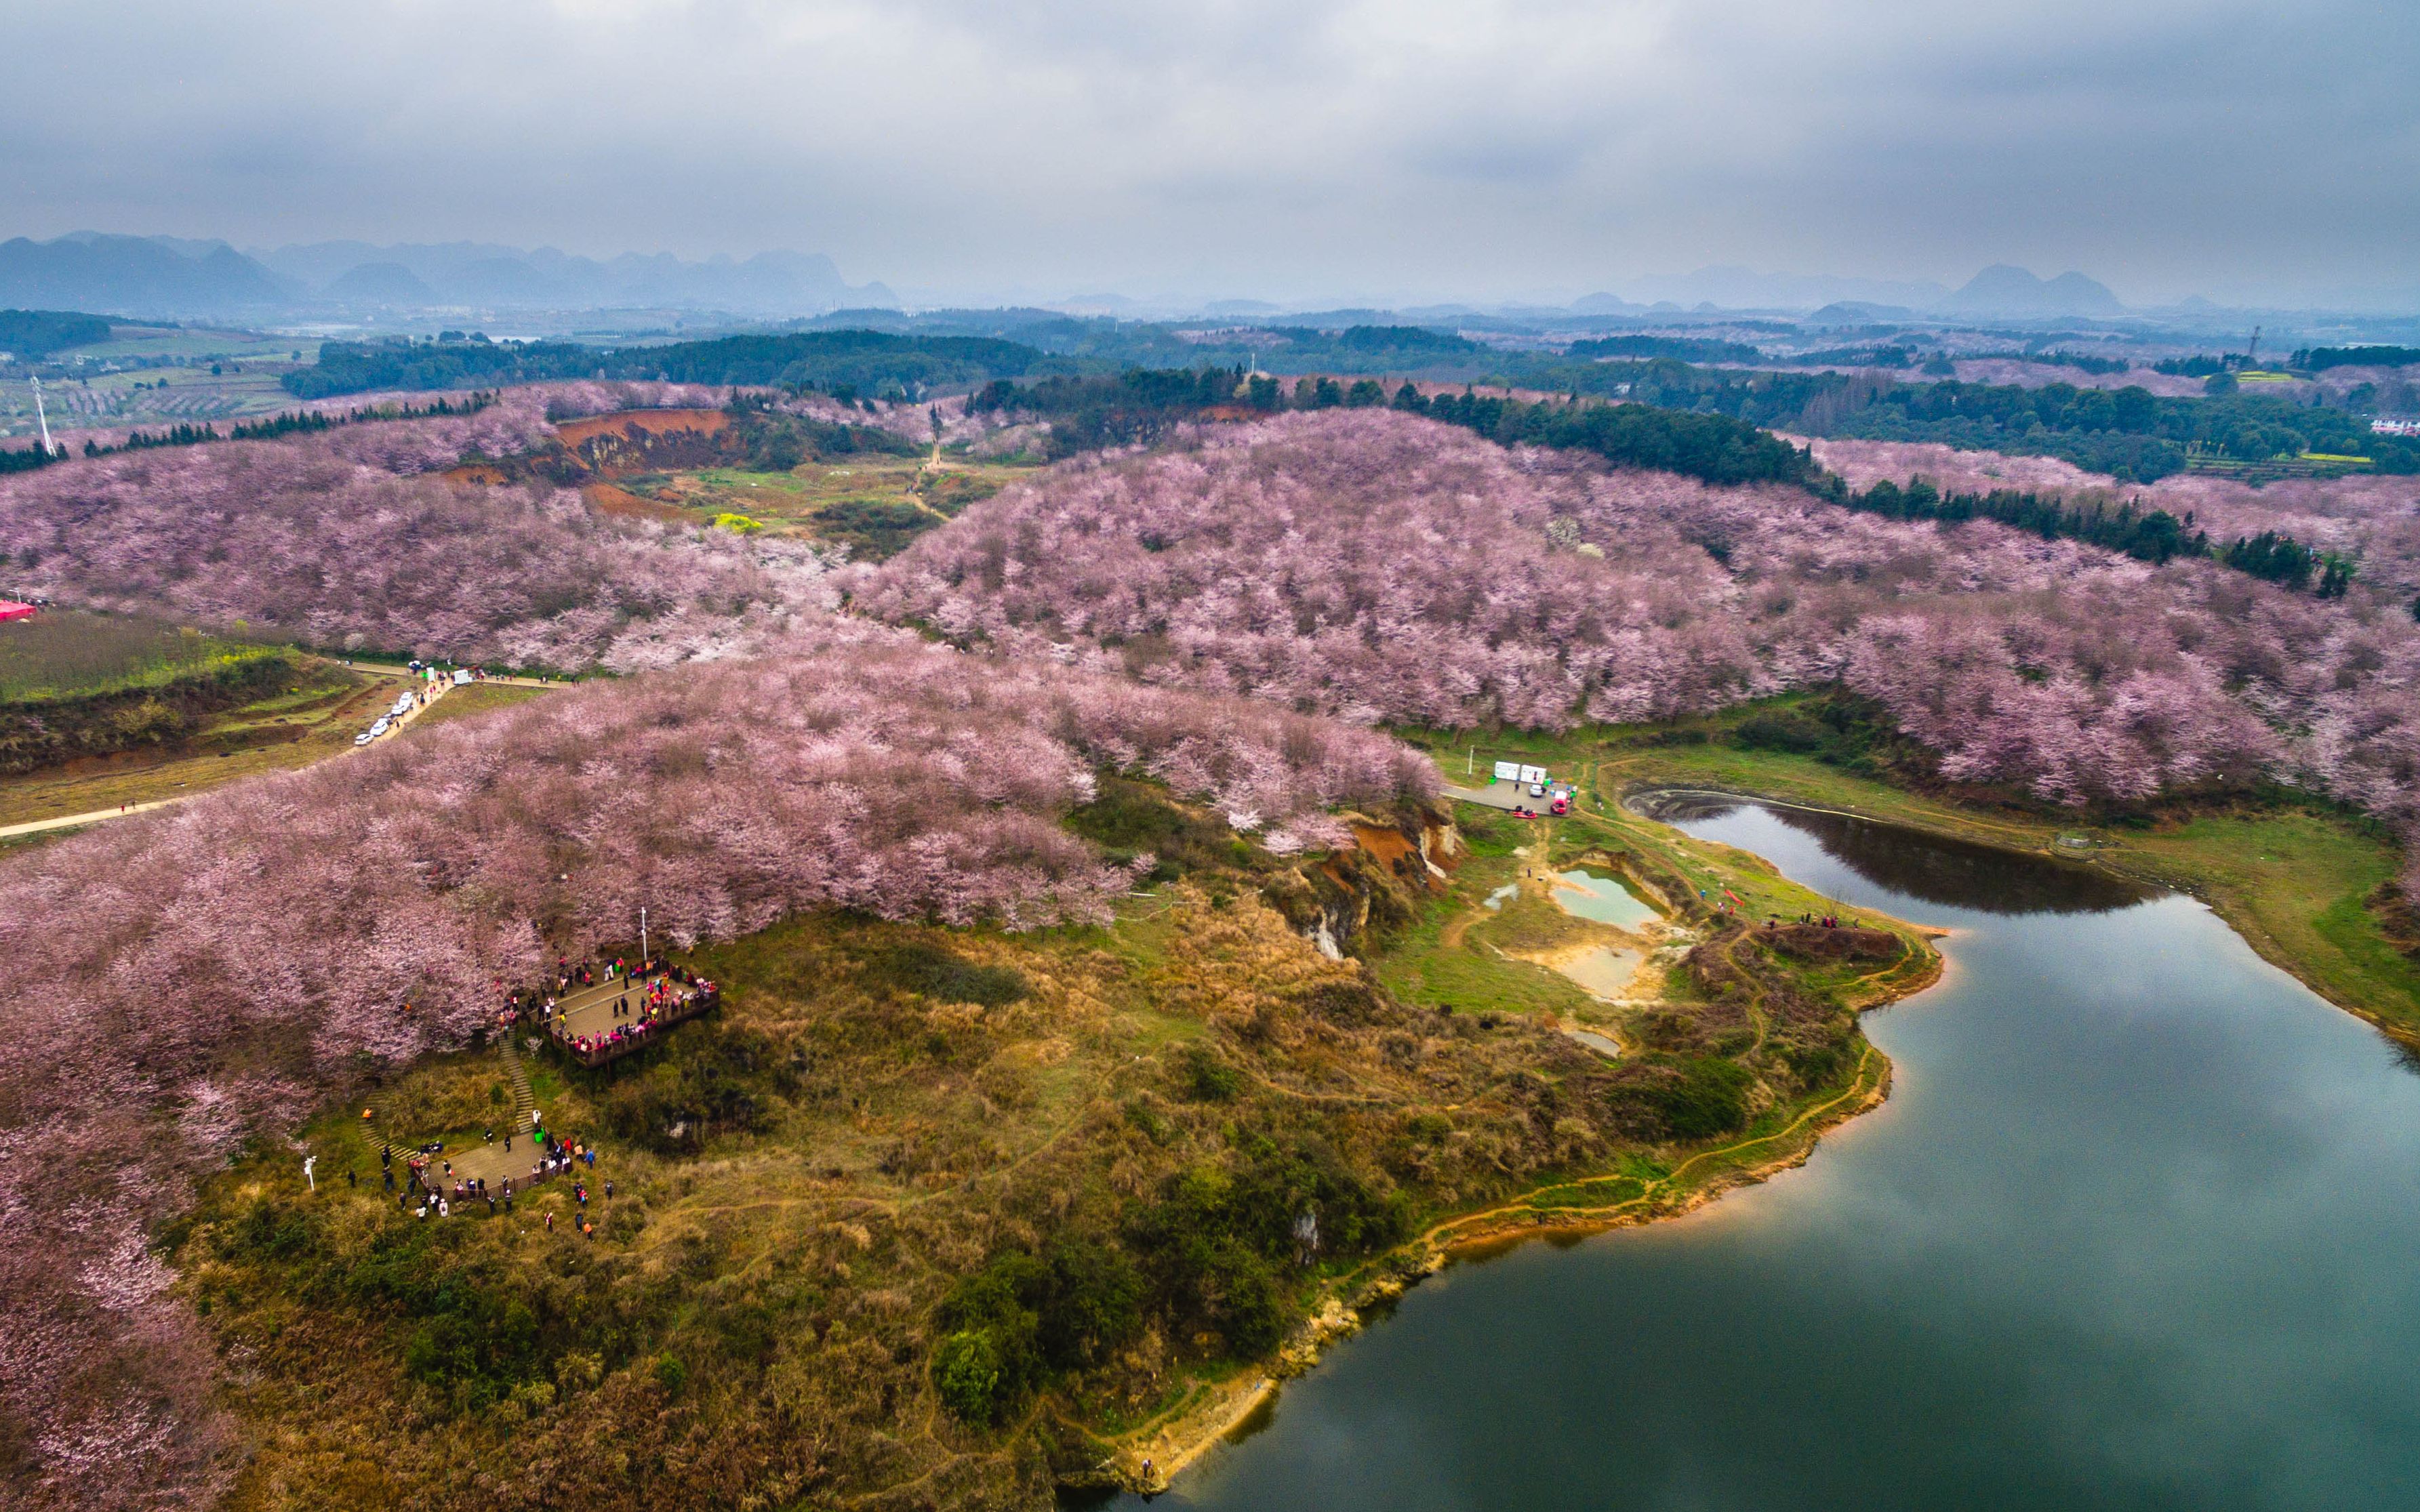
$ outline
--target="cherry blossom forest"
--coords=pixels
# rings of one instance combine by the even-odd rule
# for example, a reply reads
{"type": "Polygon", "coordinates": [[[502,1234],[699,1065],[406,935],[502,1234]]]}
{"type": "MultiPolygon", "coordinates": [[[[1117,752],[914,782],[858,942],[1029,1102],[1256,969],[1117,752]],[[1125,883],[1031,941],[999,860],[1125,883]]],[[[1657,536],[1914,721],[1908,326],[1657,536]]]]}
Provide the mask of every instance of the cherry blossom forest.
{"type": "MultiPolygon", "coordinates": [[[[120,452],[0,479],[0,590],[254,629],[317,646],[622,674],[302,772],[260,779],[44,846],[0,868],[0,954],[12,967],[10,1052],[0,1059],[0,1462],[54,1504],[166,1504],[206,1483],[224,1435],[209,1403],[210,1355],[146,1238],[243,1140],[279,1137],[370,1072],[473,1038],[499,995],[554,957],[624,940],[640,900],[676,942],[733,937],[808,908],[1022,928],[1099,919],[1135,879],[1057,824],[1106,770],[1156,777],[1280,854],[1339,842],[1335,810],[1433,795],[1436,773],[1381,728],[1646,722],[1793,689],[1843,687],[1881,707],[1952,781],[2006,784],[2066,804],[2284,781],[2420,828],[2420,532],[2411,479],[2237,486],[2180,478],[2136,493],[2231,533],[2279,526],[2363,557],[2361,581],[2341,600],[2291,594],[2201,560],[2153,564],[1979,521],[1947,529],[1854,513],[1783,486],[1723,487],[1495,442],[1419,417],[1373,409],[1288,414],[1065,462],[972,507],[878,568],[791,542],[601,516],[570,492],[449,483],[446,468],[538,444],[554,417],[710,395],[570,384],[512,393],[476,414],[349,426],[289,439],[120,452]]],[[[1818,458],[1855,483],[1923,475],[1945,486],[2111,489],[2064,465],[1876,443],[1819,442],[1818,458]]]]}
{"type": "MultiPolygon", "coordinates": [[[[1206,434],[1174,450],[1081,460],[979,506],[876,570],[844,573],[852,604],[880,618],[926,625],[958,641],[1022,652],[1079,649],[1156,685],[1249,694],[1359,723],[1550,728],[1660,718],[1787,690],[1838,684],[1880,703],[1951,780],[2017,784],[2059,802],[2120,799],[2264,778],[2305,784],[2405,825],[2420,818],[2420,632],[2399,594],[2360,590],[2340,602],[2292,594],[2197,559],[2156,566],[2071,541],[2046,541],[1982,520],[1949,529],[1853,514],[1792,487],[1715,487],[1668,474],[1611,471],[1569,455],[1505,448],[1416,418],[1369,409],[1298,414],[1206,434]]],[[[2181,484],[2162,501],[2238,522],[2325,507],[2343,539],[2372,544],[2386,578],[2420,565],[2400,550],[2415,507],[2410,480],[2357,480],[2256,500],[2245,488],[2181,484]]],[[[1901,462],[1973,486],[1933,455],[1893,456],[1866,443],[1868,479],[1901,462]]]]}

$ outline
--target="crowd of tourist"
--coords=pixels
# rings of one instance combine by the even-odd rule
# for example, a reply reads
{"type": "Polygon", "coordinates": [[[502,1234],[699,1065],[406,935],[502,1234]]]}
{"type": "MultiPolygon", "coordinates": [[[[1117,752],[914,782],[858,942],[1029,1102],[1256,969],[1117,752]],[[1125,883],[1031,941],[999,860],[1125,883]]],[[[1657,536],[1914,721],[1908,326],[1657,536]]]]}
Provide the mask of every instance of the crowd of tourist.
{"type": "Polygon", "coordinates": [[[719,998],[718,985],[680,966],[651,959],[635,962],[620,958],[598,966],[560,961],[550,989],[513,993],[504,1016],[507,1022],[534,1020],[543,1030],[584,1061],[606,1058],[643,1041],[648,1031],[672,1026],[713,1006],[719,998]],[[564,1002],[573,993],[619,981],[623,990],[608,1000],[611,1027],[600,1031],[573,1032],[564,1002]]]}
{"type": "MultiPolygon", "coordinates": [[[[659,959],[616,959],[609,963],[575,964],[560,959],[545,987],[505,992],[498,1027],[507,1034],[523,1023],[540,1028],[585,1062],[605,1058],[646,1036],[710,1008],[720,999],[717,983],[659,959]],[[573,995],[602,986],[618,992],[580,1006],[580,1012],[603,1004],[613,1026],[601,1032],[572,1033],[566,1003],[573,995]]],[[[483,1204],[489,1215],[513,1213],[517,1196],[551,1178],[597,1166],[597,1149],[581,1141],[560,1138],[543,1127],[534,1110],[527,1130],[505,1129],[502,1141],[504,1151],[512,1152],[517,1137],[527,1137],[531,1162],[526,1174],[489,1178],[458,1172],[441,1139],[401,1152],[390,1144],[380,1149],[384,1191],[395,1196],[399,1209],[424,1218],[451,1216],[456,1211],[483,1204]]],[[[587,1212],[590,1195],[585,1180],[573,1181],[581,1233],[595,1236],[587,1212]]],[[[493,1129],[483,1132],[483,1144],[495,1144],[493,1129]]],[[[554,1224],[551,1211],[543,1219],[550,1233],[554,1224]]],[[[613,1185],[609,1180],[603,1189],[610,1199],[613,1185]]]]}
{"type": "MultiPolygon", "coordinates": [[[[534,1127],[530,1134],[533,1161],[518,1190],[513,1177],[504,1177],[491,1188],[487,1178],[457,1174],[452,1160],[444,1155],[442,1141],[430,1143],[403,1156],[404,1178],[399,1184],[395,1172],[395,1149],[390,1145],[380,1147],[380,1166],[385,1190],[396,1195],[399,1209],[425,1218],[449,1216],[463,1204],[484,1203],[489,1215],[514,1212],[516,1195],[546,1180],[584,1166],[593,1172],[599,1153],[593,1145],[559,1138],[542,1127],[534,1127]]],[[[583,1211],[588,1202],[586,1183],[576,1181],[574,1196],[583,1211]]],[[[508,1131],[503,1144],[509,1152],[515,1136],[508,1131]]],[[[605,1185],[610,1197],[612,1182],[605,1185]]]]}

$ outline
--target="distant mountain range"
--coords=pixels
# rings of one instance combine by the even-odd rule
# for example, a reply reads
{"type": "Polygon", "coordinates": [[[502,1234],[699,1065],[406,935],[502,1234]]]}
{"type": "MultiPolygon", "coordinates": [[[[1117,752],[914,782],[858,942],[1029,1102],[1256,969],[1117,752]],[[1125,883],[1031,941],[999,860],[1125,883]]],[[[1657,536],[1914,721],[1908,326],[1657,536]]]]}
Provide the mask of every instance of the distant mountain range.
{"type": "Polygon", "coordinates": [[[402,307],[553,308],[694,308],[765,314],[807,315],[845,306],[895,306],[899,301],[880,283],[851,286],[826,255],[774,250],[738,261],[724,255],[692,263],[670,255],[627,254],[603,261],[549,248],[532,250],[468,242],[380,246],[357,241],[334,241],[254,251],[251,256],[267,269],[331,301],[402,307]]]}
{"type": "Polygon", "coordinates": [[[21,238],[0,242],[0,306],[61,309],[120,315],[250,314],[272,312],[290,302],[292,291],[263,266],[222,243],[180,243],[170,239],[75,233],[43,243],[21,238]]]}
{"type": "MultiPolygon", "coordinates": [[[[126,316],[262,318],[399,315],[477,319],[504,312],[664,309],[776,318],[822,315],[837,309],[897,309],[901,301],[880,283],[850,285],[827,255],[783,251],[690,261],[667,254],[627,254],[602,260],[558,251],[473,242],[378,244],[342,240],[240,251],[225,242],[79,232],[41,243],[22,238],[0,243],[0,308],[77,310],[126,316]]],[[[1621,295],[1592,293],[1569,307],[1579,316],[1653,315],[1667,311],[1812,310],[1811,325],[1852,325],[1920,318],[2031,320],[2121,316],[2128,311],[2106,286],[2077,271],[2042,280],[2022,267],[1987,267],[1962,286],[1841,277],[1760,273],[1739,267],[1713,267],[1681,277],[1641,280],[1621,295]]],[[[1269,319],[1280,306],[1239,298],[1203,306],[1202,316],[1248,320],[1269,319]]],[[[1106,293],[1059,306],[1090,314],[1138,315],[1135,301],[1106,293]]]]}
{"type": "Polygon", "coordinates": [[[1688,310],[1701,304],[1735,309],[1806,309],[1839,301],[1918,307],[1932,305],[1950,292],[1942,285],[1836,276],[1760,273],[1740,266],[1708,267],[1683,276],[1642,279],[1628,285],[1629,296],[1638,303],[1677,305],[1688,310]]]}
{"type": "Polygon", "coordinates": [[[1899,282],[1821,275],[1767,274],[1738,267],[1714,267],[1678,277],[1647,279],[1629,285],[1630,300],[1607,292],[1587,296],[1573,306],[1579,313],[1616,314],[1659,308],[1802,310],[1816,307],[1813,324],[1841,325],[1930,316],[2022,318],[2115,317],[2127,312],[2108,288],[2084,274],[2071,271],[2044,281],[2023,268],[2001,264],[1987,268],[1956,291],[1931,282],[1899,282]]]}
{"type": "Polygon", "coordinates": [[[0,306],[83,310],[131,316],[259,317],[280,314],[626,308],[691,309],[766,316],[809,316],[845,306],[895,306],[898,301],[881,284],[849,285],[828,256],[776,250],[738,261],[725,256],[692,262],[668,255],[627,255],[601,261],[546,248],[533,250],[475,243],[376,245],[343,240],[241,253],[225,243],[81,232],[39,243],[22,237],[0,244],[0,306]]]}

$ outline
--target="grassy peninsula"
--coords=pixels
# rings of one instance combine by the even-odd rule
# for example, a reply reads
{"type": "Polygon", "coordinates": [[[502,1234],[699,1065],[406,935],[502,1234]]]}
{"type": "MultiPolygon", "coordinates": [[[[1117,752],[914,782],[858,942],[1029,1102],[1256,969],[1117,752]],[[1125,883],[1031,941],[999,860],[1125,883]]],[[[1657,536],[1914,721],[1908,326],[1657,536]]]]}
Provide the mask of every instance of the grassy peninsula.
{"type": "Polygon", "coordinates": [[[1635,1222],[1802,1157],[1821,1128],[1877,1097],[1887,1069],[1856,1030],[1855,1010],[1927,981],[1938,961],[1916,929],[1884,918],[1824,938],[1761,930],[1719,910],[1726,888],[1759,920],[1823,907],[1753,858],[1628,818],[1531,824],[1475,809],[1356,815],[1357,846],[1311,861],[1269,855],[1149,784],[1115,780],[1068,825],[1114,855],[1153,854],[1158,870],[1112,926],[1012,934],[813,915],[692,957],[726,987],[726,1008],[641,1057],[598,1071],[528,1061],[549,1129],[606,1151],[587,1184],[595,1239],[575,1232],[580,1200],[560,1182],[494,1214],[417,1219],[381,1187],[379,1144],[479,1143],[512,1114],[509,1068],[490,1050],[429,1064],[310,1125],[300,1142],[319,1160],[315,1195],[284,1144],[240,1158],[167,1238],[183,1286],[232,1365],[224,1396],[249,1443],[233,1506],[485,1504],[548,1494],[591,1505],[1047,1505],[1054,1484],[1154,1484],[1231,1418],[1270,1371],[1303,1367],[1359,1302],[1416,1278],[1445,1244],[1544,1224],[1635,1222]],[[1551,873],[1581,865],[1663,905],[1663,918],[1622,930],[1562,913],[1551,873]],[[1555,970],[1556,952],[1620,944],[1638,958],[1634,985],[1608,1002],[1555,970]]]}

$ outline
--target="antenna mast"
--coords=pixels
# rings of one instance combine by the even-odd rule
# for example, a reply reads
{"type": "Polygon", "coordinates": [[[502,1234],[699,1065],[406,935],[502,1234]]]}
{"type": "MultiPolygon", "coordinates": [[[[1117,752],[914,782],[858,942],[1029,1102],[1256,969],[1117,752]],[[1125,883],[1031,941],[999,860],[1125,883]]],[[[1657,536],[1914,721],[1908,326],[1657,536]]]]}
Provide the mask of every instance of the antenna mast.
{"type": "Polygon", "coordinates": [[[2251,336],[2245,363],[2246,368],[2257,368],[2257,352],[2262,328],[2257,324],[2251,336]]]}
{"type": "Polygon", "coordinates": [[[50,455],[53,451],[52,440],[47,425],[47,421],[39,377],[34,377],[31,381],[38,410],[38,420],[40,431],[40,441],[45,456],[50,455]]]}

